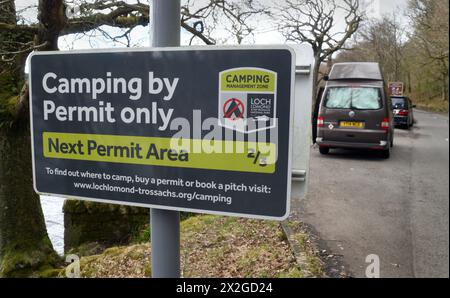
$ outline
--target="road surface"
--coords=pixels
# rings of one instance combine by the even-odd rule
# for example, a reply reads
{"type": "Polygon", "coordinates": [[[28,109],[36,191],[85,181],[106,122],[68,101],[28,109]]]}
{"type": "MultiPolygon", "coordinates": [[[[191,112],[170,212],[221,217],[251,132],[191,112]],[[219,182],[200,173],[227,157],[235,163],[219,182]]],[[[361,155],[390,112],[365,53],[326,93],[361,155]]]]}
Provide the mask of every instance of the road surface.
{"type": "Polygon", "coordinates": [[[380,277],[449,277],[449,124],[447,116],[439,115],[420,111],[416,111],[417,124],[411,131],[396,129],[395,147],[389,160],[384,160],[370,152],[356,152],[341,150],[334,150],[327,156],[321,156],[317,148],[312,150],[309,192],[306,198],[293,201],[293,213],[309,226],[320,239],[319,244],[323,256],[330,259],[328,268],[331,276],[339,276],[338,272],[343,268],[352,277],[365,277],[367,255],[376,254],[380,258],[380,277]]]}

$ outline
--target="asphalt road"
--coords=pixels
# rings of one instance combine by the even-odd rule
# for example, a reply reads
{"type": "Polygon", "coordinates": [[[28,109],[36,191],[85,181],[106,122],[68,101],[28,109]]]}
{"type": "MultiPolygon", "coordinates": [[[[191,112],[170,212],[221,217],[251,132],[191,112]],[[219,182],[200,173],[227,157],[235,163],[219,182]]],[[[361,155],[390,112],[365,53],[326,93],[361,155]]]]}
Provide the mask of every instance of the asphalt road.
{"type": "Polygon", "coordinates": [[[449,277],[449,124],[447,116],[416,111],[415,115],[417,123],[411,131],[396,129],[395,146],[390,159],[385,161],[371,152],[359,152],[333,149],[329,156],[321,156],[316,148],[312,150],[309,191],[307,197],[293,202],[293,212],[317,234],[324,259],[330,258],[328,263],[331,276],[340,276],[332,273],[339,266],[338,271],[343,270],[353,277],[365,277],[367,255],[374,254],[380,256],[380,277],[449,277]]]}

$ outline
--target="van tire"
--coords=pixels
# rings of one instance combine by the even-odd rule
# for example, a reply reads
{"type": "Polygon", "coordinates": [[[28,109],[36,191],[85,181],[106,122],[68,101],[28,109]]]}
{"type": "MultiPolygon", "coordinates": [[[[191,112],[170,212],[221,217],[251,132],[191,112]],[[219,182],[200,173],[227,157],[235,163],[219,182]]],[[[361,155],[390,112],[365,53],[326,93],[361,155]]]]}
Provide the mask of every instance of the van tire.
{"type": "Polygon", "coordinates": [[[319,147],[319,150],[322,155],[326,155],[329,154],[330,148],[326,147],[319,147]]]}
{"type": "Polygon", "coordinates": [[[381,151],[381,157],[384,159],[389,159],[390,157],[390,150],[388,149],[381,151]]]}

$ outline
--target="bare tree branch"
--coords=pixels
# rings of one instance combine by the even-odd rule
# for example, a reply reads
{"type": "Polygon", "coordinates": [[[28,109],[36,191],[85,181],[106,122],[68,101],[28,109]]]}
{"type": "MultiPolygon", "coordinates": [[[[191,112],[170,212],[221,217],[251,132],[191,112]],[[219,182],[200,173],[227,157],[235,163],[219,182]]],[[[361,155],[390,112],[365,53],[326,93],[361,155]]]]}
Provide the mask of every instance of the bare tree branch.
{"type": "Polygon", "coordinates": [[[191,41],[196,37],[197,37],[203,41],[206,45],[211,45],[215,44],[215,42],[198,31],[193,27],[190,26],[186,23],[185,22],[181,22],[181,27],[183,28],[192,34],[191,41]]]}
{"type": "Polygon", "coordinates": [[[345,44],[358,29],[362,18],[359,6],[359,0],[286,0],[286,5],[277,9],[280,18],[279,25],[279,29],[283,34],[287,41],[310,44],[315,54],[314,82],[316,87],[319,81],[318,76],[321,63],[343,48],[345,44]],[[342,31],[336,30],[336,26],[343,22],[346,29],[342,31]],[[342,15],[342,20],[336,20],[342,15]]]}
{"type": "Polygon", "coordinates": [[[0,30],[7,30],[12,31],[18,33],[24,32],[35,33],[38,31],[38,27],[35,25],[28,25],[14,24],[4,23],[0,22],[0,30]]]}
{"type": "Polygon", "coordinates": [[[26,47],[22,49],[16,51],[12,51],[0,52],[1,57],[2,55],[2,60],[3,60],[5,55],[15,55],[19,54],[28,53],[34,50],[38,50],[48,45],[47,44],[46,42],[45,42],[39,45],[34,45],[34,43],[32,42],[28,42],[30,43],[25,44],[26,47]]]}

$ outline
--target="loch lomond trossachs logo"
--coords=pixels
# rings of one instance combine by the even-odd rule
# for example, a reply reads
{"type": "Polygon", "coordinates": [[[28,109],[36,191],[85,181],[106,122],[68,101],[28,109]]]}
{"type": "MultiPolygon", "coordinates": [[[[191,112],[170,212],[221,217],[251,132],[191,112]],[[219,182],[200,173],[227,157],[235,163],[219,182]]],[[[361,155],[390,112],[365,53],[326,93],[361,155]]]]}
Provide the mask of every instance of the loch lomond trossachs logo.
{"type": "Polygon", "coordinates": [[[276,123],[275,119],[276,109],[277,73],[267,69],[246,67],[225,70],[219,73],[219,94],[218,98],[219,104],[219,125],[241,132],[246,133],[269,129],[275,127],[276,123]]]}

